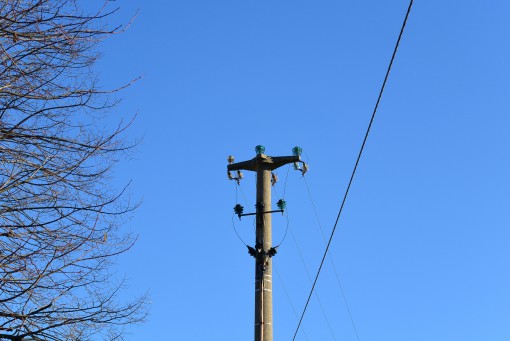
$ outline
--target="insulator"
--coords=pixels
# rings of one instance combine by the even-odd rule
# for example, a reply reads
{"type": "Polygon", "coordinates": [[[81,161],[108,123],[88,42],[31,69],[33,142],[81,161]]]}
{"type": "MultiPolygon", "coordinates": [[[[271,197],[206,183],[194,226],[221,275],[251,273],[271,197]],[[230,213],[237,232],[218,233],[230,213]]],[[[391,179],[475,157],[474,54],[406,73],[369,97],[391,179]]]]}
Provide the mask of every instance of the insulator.
{"type": "Polygon", "coordinates": [[[228,176],[229,180],[232,180],[233,178],[231,173],[229,172],[231,171],[227,171],[228,176]]]}
{"type": "Polygon", "coordinates": [[[303,161],[303,166],[302,171],[303,175],[309,170],[309,166],[305,163],[303,161]]]}
{"type": "Polygon", "coordinates": [[[293,155],[296,156],[301,156],[302,152],[302,148],[297,146],[295,146],[292,150],[293,155]]]}
{"type": "Polygon", "coordinates": [[[283,209],[284,211],[287,205],[285,200],[281,199],[280,199],[276,204],[279,209],[283,211],[283,209]]]}
{"type": "Polygon", "coordinates": [[[294,169],[296,170],[300,170],[300,165],[296,162],[294,162],[294,169]]]}
{"type": "Polygon", "coordinates": [[[277,247],[273,247],[271,248],[267,251],[267,255],[270,257],[272,257],[276,255],[277,253],[277,247]]]}
{"type": "Polygon", "coordinates": [[[257,145],[255,148],[255,150],[257,155],[264,154],[265,152],[265,147],[261,145],[257,145]]]}
{"type": "Polygon", "coordinates": [[[243,174],[240,170],[237,170],[237,175],[238,179],[243,179],[244,175],[243,174]]]}
{"type": "Polygon", "coordinates": [[[231,154],[230,156],[228,156],[227,160],[229,164],[235,163],[234,162],[234,158],[231,154]]]}
{"type": "Polygon", "coordinates": [[[237,203],[234,207],[234,211],[236,215],[237,214],[239,217],[243,214],[244,210],[244,207],[242,205],[238,204],[237,203]]]}

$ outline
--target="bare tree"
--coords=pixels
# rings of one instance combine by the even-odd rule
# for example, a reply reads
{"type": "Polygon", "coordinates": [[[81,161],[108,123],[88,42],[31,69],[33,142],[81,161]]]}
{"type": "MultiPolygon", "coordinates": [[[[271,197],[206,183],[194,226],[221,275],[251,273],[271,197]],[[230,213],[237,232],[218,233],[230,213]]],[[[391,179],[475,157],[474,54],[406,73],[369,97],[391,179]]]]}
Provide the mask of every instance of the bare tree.
{"type": "Polygon", "coordinates": [[[109,10],[108,4],[91,15],[83,13],[76,0],[2,0],[0,4],[0,340],[88,340],[95,336],[110,340],[122,339],[122,325],[140,322],[144,317],[146,297],[127,303],[119,303],[118,294],[122,284],[115,282],[112,276],[112,259],[132,246],[134,239],[118,230],[123,218],[134,208],[122,189],[115,192],[110,185],[111,167],[132,148],[124,140],[125,123],[108,131],[101,122],[112,107],[108,93],[98,89],[92,68],[98,58],[97,47],[104,38],[121,31],[122,27],[108,28],[106,21],[116,10],[109,10]]]}

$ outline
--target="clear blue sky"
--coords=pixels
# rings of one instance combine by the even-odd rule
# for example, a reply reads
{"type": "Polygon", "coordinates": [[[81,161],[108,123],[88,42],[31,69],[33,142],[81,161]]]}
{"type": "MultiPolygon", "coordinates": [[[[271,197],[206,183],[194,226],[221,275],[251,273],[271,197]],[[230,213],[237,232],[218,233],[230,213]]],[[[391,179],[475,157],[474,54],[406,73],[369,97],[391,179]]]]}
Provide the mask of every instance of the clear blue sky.
{"type": "MultiPolygon", "coordinates": [[[[325,234],[329,236],[408,4],[408,0],[325,1],[198,1],[194,0],[152,1],[133,0],[115,2],[122,8],[111,24],[126,22],[139,9],[139,15],[127,32],[103,43],[104,56],[98,66],[103,87],[118,86],[142,74],[144,78],[122,93],[117,117],[139,113],[129,136],[145,138],[134,159],[122,162],[115,174],[119,186],[132,178],[132,193],[144,203],[124,228],[140,235],[135,249],[119,259],[119,275],[129,278],[125,298],[150,290],[152,301],[149,322],[132,330],[131,340],[252,340],[254,263],[232,229],[232,207],[236,204],[235,185],[226,178],[226,158],[230,153],[240,161],[254,157],[254,145],[264,144],[268,155],[289,155],[293,146],[300,145],[311,168],[306,177],[325,234]]],[[[506,341],[510,339],[510,159],[510,84],[510,3],[506,0],[480,1],[431,1],[416,1],[331,250],[361,341],[506,341]]],[[[291,170],[286,189],[291,230],[273,261],[281,279],[274,277],[274,340],[291,340],[298,322],[291,305],[300,314],[311,286],[304,263],[313,277],[325,248],[304,180],[291,170]]],[[[328,260],[316,288],[325,314],[314,296],[297,340],[357,340],[331,264],[328,260]]],[[[248,209],[254,205],[255,178],[247,173],[238,200],[248,209]]],[[[253,244],[253,220],[245,219],[235,225],[244,240],[253,244]]],[[[274,241],[282,238],[287,219],[273,216],[274,241]]],[[[285,185],[281,180],[272,196],[276,202],[285,185]]],[[[279,170],[280,178],[285,178],[286,168],[279,170]]]]}

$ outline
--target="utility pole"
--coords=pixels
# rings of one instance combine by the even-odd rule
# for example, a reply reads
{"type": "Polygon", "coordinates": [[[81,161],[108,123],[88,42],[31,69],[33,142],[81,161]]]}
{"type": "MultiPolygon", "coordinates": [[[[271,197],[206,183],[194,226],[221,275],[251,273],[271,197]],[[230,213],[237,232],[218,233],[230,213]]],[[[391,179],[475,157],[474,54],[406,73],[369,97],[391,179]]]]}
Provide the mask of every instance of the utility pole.
{"type": "Polygon", "coordinates": [[[252,160],[234,163],[233,157],[229,157],[228,173],[229,179],[239,181],[243,177],[241,170],[253,171],[257,173],[256,192],[256,212],[243,214],[243,207],[238,204],[234,209],[239,217],[247,215],[256,215],[256,238],[254,248],[248,246],[249,253],[255,258],[255,341],[273,341],[273,320],[272,297],[272,258],[276,253],[276,248],[272,246],[271,213],[282,212],[286,206],[283,200],[278,201],[279,210],[271,211],[271,185],[277,180],[272,171],[286,164],[294,163],[296,169],[306,172],[307,166],[300,160],[301,148],[297,147],[293,148],[294,156],[272,157],[265,155],[265,149],[262,145],[255,148],[257,155],[252,160]],[[232,176],[231,171],[237,171],[237,177],[232,176]],[[303,163],[303,170],[298,166],[298,162],[303,163]]]}

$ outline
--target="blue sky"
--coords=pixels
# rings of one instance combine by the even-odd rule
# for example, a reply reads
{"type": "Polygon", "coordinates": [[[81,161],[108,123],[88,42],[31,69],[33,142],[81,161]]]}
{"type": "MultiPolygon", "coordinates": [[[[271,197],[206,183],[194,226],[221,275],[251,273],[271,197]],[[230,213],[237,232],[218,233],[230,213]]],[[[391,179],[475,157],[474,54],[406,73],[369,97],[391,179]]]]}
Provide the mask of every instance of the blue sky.
{"type": "MultiPolygon", "coordinates": [[[[291,306],[300,314],[311,286],[305,268],[314,276],[325,248],[313,208],[315,204],[324,233],[329,236],[367,125],[409,1],[195,1],[115,1],[121,8],[110,24],[126,23],[138,10],[137,17],[128,31],[102,44],[103,57],[97,67],[103,87],[119,86],[141,75],[142,79],[119,95],[124,99],[112,116],[112,121],[138,113],[129,137],[144,139],[133,159],[121,162],[114,175],[119,186],[132,179],[132,193],[144,203],[124,228],[140,236],[133,250],[119,259],[119,275],[129,278],[125,299],[149,290],[152,300],[149,322],[131,330],[130,340],[250,340],[253,336],[253,290],[254,262],[232,229],[232,208],[236,203],[235,185],[226,178],[227,155],[233,154],[238,161],[253,158],[255,145],[264,144],[268,155],[289,155],[293,146],[301,146],[310,168],[305,181],[291,169],[285,189],[290,230],[273,261],[280,278],[274,277],[274,340],[291,340],[298,322],[291,306]]],[[[510,280],[509,155],[510,3],[504,0],[450,2],[416,0],[331,250],[331,255],[345,292],[360,339],[384,341],[510,340],[510,280]]],[[[316,288],[323,310],[313,297],[297,340],[357,340],[331,264],[327,261],[316,288]]],[[[247,208],[254,206],[255,177],[247,173],[238,200],[247,208]]],[[[243,240],[253,244],[253,221],[245,219],[235,225],[243,240]]],[[[282,239],[287,223],[286,217],[273,216],[274,241],[282,239]]],[[[283,192],[287,168],[282,168],[273,197],[275,202],[283,192]]]]}

